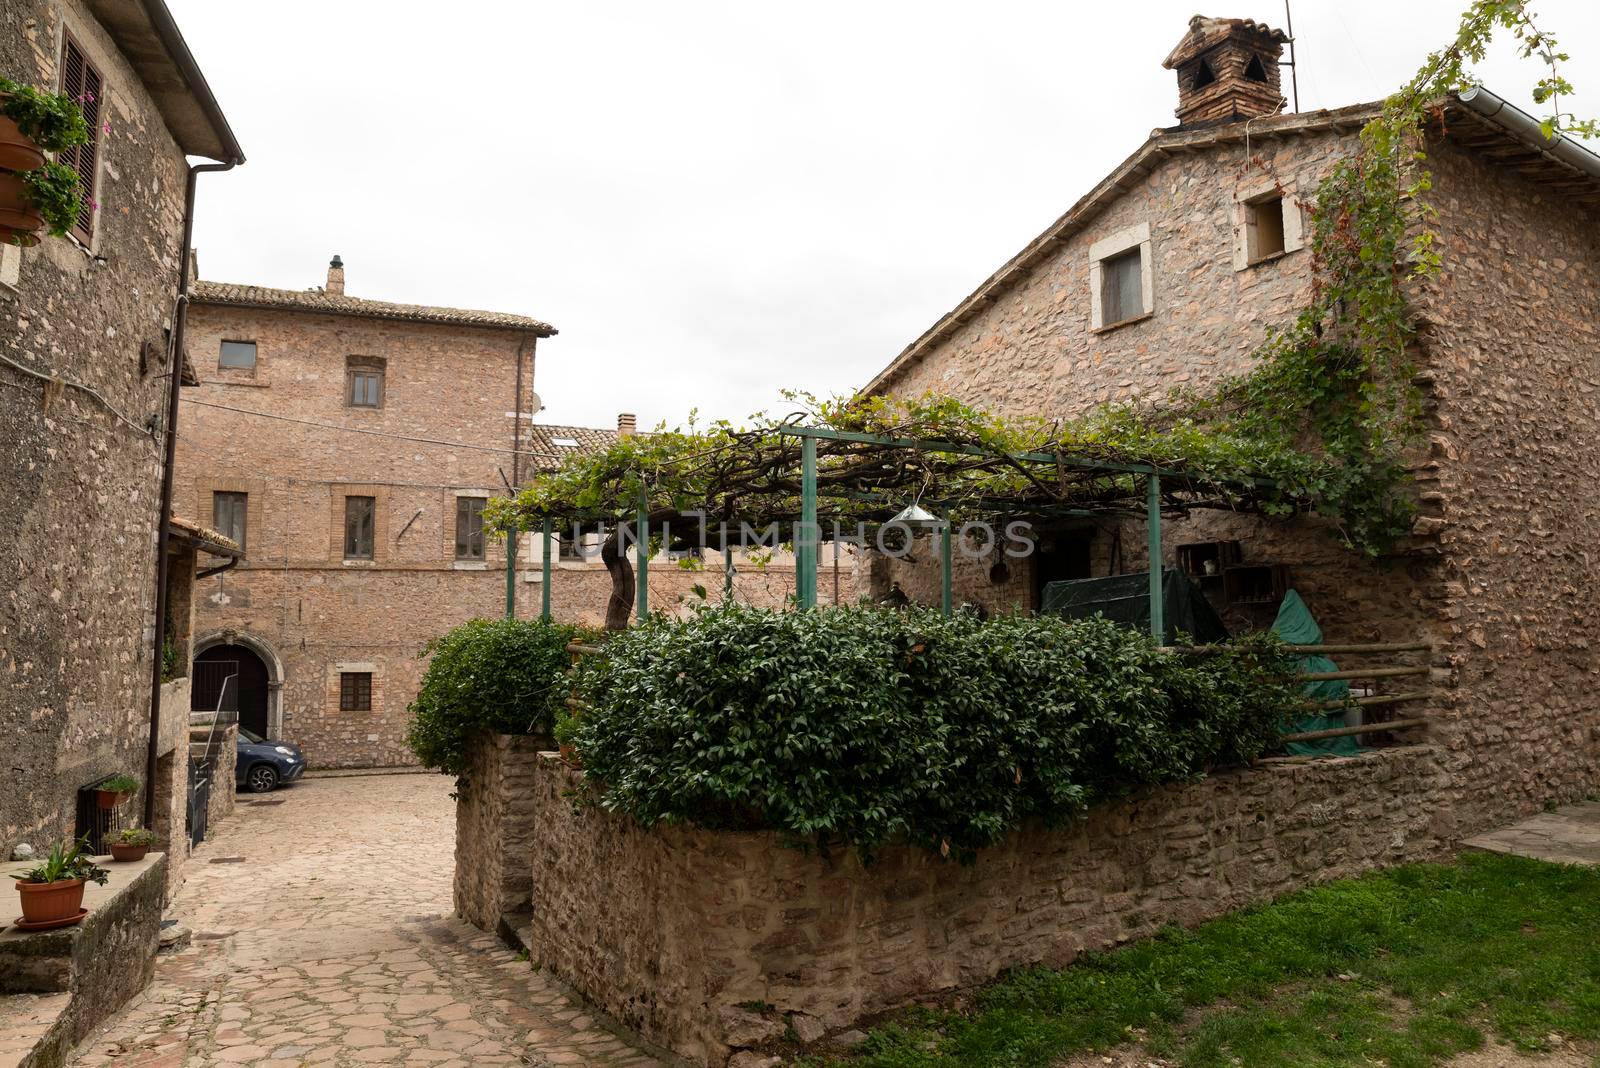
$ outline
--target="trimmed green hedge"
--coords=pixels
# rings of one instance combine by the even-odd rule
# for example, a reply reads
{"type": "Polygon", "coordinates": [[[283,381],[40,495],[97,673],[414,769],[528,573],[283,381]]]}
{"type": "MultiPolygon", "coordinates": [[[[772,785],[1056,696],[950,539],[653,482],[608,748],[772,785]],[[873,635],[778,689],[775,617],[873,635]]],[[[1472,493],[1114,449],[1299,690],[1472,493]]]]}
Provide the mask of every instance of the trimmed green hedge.
{"type": "Polygon", "coordinates": [[[476,727],[499,733],[550,735],[555,716],[570,691],[570,656],[564,648],[579,633],[575,627],[542,622],[474,619],[430,643],[420,655],[432,657],[410,711],[414,717],[406,741],[424,765],[460,776],[464,774],[466,736],[476,727]]]}
{"type": "Polygon", "coordinates": [[[1056,822],[1136,786],[1191,778],[1214,766],[1247,763],[1275,741],[1285,714],[1301,706],[1298,687],[1270,640],[1243,642],[1214,657],[1184,657],[1157,651],[1148,638],[1107,622],[1012,616],[983,622],[971,615],[861,607],[779,613],[736,605],[705,610],[684,621],[658,617],[610,639],[605,656],[586,660],[579,683],[590,706],[572,736],[605,807],[641,822],[688,821],[711,828],[771,828],[822,846],[852,844],[864,853],[898,837],[966,859],[1032,817],[1056,822]]]}

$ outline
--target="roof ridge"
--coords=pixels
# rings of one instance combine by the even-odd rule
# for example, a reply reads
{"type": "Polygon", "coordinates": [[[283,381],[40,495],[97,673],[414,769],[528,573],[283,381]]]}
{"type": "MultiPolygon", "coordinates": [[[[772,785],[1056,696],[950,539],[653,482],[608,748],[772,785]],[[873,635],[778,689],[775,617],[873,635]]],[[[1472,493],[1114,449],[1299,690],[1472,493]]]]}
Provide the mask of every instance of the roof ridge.
{"type": "Polygon", "coordinates": [[[253,284],[197,280],[191,291],[191,301],[204,304],[306,311],[330,314],[343,314],[406,321],[528,330],[545,337],[557,334],[556,328],[529,316],[485,310],[377,300],[343,294],[333,294],[321,289],[299,290],[253,284]]]}

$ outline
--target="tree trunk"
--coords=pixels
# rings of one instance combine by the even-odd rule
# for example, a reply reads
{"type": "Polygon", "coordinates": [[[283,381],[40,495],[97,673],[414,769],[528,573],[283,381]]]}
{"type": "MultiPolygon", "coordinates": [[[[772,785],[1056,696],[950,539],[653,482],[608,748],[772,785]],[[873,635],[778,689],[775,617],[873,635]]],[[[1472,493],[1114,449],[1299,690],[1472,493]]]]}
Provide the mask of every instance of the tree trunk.
{"type": "Polygon", "coordinates": [[[626,555],[619,551],[619,529],[614,529],[602,544],[601,559],[607,569],[611,579],[612,587],[607,607],[605,625],[607,630],[626,630],[633,611],[636,593],[634,569],[626,555]]]}

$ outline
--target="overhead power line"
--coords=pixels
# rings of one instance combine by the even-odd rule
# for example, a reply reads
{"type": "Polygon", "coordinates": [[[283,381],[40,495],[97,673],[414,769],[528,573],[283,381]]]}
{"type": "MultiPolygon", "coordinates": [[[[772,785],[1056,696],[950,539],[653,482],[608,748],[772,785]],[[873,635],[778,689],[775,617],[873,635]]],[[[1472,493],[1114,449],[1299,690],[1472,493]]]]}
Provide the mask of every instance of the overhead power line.
{"type": "Polygon", "coordinates": [[[409,442],[511,455],[529,456],[560,460],[564,458],[563,454],[530,451],[398,434],[384,431],[352,427],[241,408],[185,397],[182,402],[260,418],[355,434],[359,434],[409,442]]]}

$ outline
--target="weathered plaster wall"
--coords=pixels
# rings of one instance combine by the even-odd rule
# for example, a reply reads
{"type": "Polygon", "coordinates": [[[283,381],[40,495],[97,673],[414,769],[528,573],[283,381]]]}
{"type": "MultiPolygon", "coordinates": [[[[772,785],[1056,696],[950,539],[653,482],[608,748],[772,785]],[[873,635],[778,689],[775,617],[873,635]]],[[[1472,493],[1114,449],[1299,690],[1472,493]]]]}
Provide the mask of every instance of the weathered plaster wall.
{"type": "Polygon", "coordinates": [[[0,763],[0,858],[19,840],[41,845],[73,830],[75,789],[108,774],[126,771],[143,778],[149,691],[156,512],[160,455],[145,423],[164,411],[166,370],[159,361],[140,370],[141,345],[165,353],[177,281],[185,162],[140,83],[79,0],[21,0],[0,11],[0,72],[22,82],[55,87],[63,26],[68,26],[105,75],[110,131],[101,142],[100,214],[92,250],[58,237],[21,251],[17,282],[0,288],[0,354],[30,368],[91,386],[134,425],[126,425],[80,389],[53,387],[0,363],[0,602],[0,735],[7,739],[0,763]]]}
{"type": "MultiPolygon", "coordinates": [[[[1166,923],[1190,924],[1317,882],[1439,854],[1451,832],[1447,783],[1437,750],[1416,746],[1314,763],[1272,763],[1188,785],[1141,791],[1126,800],[1102,804],[1065,829],[1026,828],[966,867],[905,846],[884,849],[868,869],[848,855],[829,861],[785,847],[771,834],[713,833],[677,826],[648,831],[590,806],[575,812],[568,793],[585,787],[581,777],[548,754],[539,758],[534,776],[531,850],[533,958],[627,1026],[699,1064],[722,1065],[731,1050],[770,1042],[798,1015],[830,1032],[921,995],[977,985],[1012,965],[1068,963],[1081,953],[1153,934],[1166,923]]],[[[482,864],[478,841],[462,838],[457,848],[482,864]]],[[[499,751],[484,747],[479,759],[498,759],[499,751]]]]}

